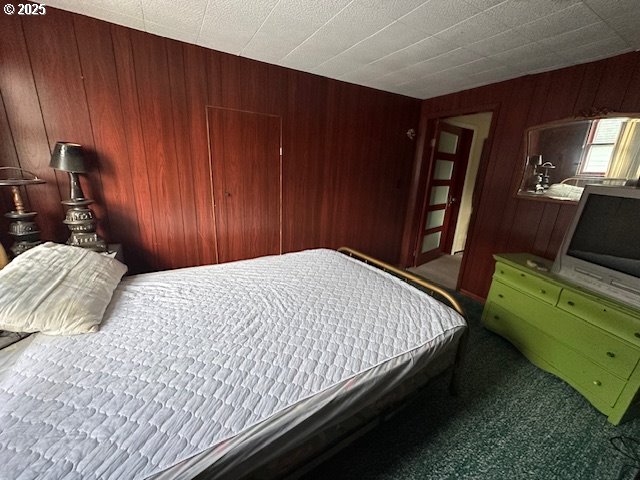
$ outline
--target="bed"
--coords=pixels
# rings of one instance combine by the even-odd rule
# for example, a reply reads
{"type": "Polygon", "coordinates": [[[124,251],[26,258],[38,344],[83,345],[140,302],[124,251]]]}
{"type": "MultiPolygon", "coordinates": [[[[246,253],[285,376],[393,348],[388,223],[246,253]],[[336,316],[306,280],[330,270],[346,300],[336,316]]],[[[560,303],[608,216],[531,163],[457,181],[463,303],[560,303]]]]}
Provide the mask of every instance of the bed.
{"type": "Polygon", "coordinates": [[[436,286],[431,291],[448,298],[452,308],[406,282],[421,280],[347,248],[341,252],[319,249],[224,264],[125,277],[114,292],[98,333],[69,336],[33,335],[0,352],[0,478],[270,478],[288,473],[367,423],[427,380],[448,370],[455,374],[467,327],[458,303],[436,286]]]}

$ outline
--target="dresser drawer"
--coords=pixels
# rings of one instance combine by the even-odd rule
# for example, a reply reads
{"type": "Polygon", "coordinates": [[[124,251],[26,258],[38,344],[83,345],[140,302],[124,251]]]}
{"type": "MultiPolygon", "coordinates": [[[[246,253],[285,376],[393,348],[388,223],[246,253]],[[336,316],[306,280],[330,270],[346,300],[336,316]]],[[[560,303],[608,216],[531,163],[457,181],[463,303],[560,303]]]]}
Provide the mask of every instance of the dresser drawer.
{"type": "Polygon", "coordinates": [[[590,324],[583,320],[556,308],[541,303],[535,299],[498,282],[493,282],[491,300],[507,309],[520,318],[526,318],[529,323],[562,343],[588,357],[593,361],[619,377],[628,379],[640,359],[640,350],[612,335],[590,324]]]}
{"type": "Polygon", "coordinates": [[[495,304],[489,303],[483,319],[486,326],[509,340],[534,362],[541,360],[550,367],[552,372],[572,385],[583,393],[598,409],[603,405],[610,407],[614,406],[625,385],[625,381],[608,372],[579,353],[565,346],[553,338],[521,319],[513,313],[495,304]]]}
{"type": "Polygon", "coordinates": [[[527,271],[519,270],[498,261],[494,275],[494,279],[506,283],[519,290],[527,293],[552,305],[557,303],[561,289],[561,287],[550,283],[542,279],[527,271]]]}
{"type": "Polygon", "coordinates": [[[620,310],[605,305],[577,292],[566,289],[561,292],[558,308],[571,313],[591,323],[615,334],[627,341],[640,347],[640,319],[634,317],[620,310]]]}

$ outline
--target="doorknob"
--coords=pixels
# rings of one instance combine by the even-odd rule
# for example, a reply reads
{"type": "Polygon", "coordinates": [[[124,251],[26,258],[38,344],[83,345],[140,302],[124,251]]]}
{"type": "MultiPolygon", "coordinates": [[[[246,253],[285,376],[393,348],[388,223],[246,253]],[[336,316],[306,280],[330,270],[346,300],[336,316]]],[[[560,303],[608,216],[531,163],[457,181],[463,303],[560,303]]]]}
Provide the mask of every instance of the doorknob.
{"type": "Polygon", "coordinates": [[[447,206],[450,206],[457,202],[457,199],[454,197],[450,197],[449,201],[448,202],[447,206]]]}
{"type": "Polygon", "coordinates": [[[224,193],[225,198],[226,197],[230,197],[231,195],[231,193],[226,191],[224,193]]]}

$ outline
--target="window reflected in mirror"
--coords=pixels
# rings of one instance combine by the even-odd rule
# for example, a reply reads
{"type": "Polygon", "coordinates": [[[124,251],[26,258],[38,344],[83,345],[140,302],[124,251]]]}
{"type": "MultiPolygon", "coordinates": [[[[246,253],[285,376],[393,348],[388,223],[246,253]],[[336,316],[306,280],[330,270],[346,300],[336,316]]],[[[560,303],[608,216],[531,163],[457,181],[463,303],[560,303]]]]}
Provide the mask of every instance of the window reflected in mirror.
{"type": "Polygon", "coordinates": [[[609,115],[601,118],[563,121],[531,128],[526,132],[527,153],[518,196],[523,197],[561,201],[578,202],[585,185],[591,184],[618,185],[636,185],[640,176],[640,119],[632,116],[609,115]]]}

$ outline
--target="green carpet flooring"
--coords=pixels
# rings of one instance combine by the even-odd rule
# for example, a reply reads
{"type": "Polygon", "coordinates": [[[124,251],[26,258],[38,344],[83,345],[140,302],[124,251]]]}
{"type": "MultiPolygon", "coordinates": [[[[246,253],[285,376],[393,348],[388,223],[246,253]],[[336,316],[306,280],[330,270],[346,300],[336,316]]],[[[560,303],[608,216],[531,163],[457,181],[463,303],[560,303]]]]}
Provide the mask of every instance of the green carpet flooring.
{"type": "Polygon", "coordinates": [[[446,378],[439,378],[433,381],[393,418],[379,426],[306,475],[305,479],[524,479],[633,479],[638,468],[625,468],[625,464],[634,464],[611,446],[610,438],[623,435],[640,439],[640,418],[614,427],[579,394],[562,381],[532,365],[509,342],[480,326],[482,305],[459,295],[469,318],[470,338],[464,366],[461,392],[455,398],[448,394],[446,378]]]}

